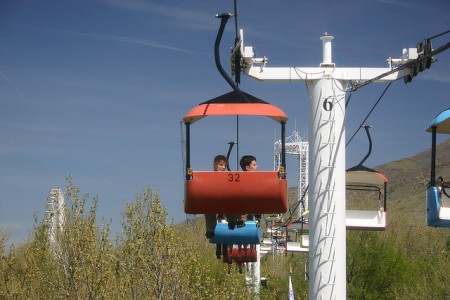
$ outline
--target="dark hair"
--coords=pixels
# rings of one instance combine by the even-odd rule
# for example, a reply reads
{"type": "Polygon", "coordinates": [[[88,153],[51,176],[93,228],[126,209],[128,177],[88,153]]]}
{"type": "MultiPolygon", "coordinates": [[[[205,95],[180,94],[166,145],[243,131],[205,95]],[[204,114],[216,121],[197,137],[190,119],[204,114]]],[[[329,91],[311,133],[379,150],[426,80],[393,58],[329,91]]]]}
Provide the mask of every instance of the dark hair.
{"type": "Polygon", "coordinates": [[[254,161],[256,161],[256,157],[255,157],[251,155],[245,155],[241,158],[240,163],[240,165],[243,171],[246,171],[246,167],[251,165],[250,164],[254,161]]]}
{"type": "Polygon", "coordinates": [[[214,165],[220,162],[221,161],[225,161],[227,164],[227,159],[225,155],[217,155],[214,159],[214,165]]]}

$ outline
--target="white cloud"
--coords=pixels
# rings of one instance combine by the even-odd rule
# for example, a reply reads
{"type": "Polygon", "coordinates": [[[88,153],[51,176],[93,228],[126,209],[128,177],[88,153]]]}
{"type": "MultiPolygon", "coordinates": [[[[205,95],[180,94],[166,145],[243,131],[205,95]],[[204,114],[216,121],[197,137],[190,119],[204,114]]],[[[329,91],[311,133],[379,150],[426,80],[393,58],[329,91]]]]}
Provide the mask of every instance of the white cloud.
{"type": "Polygon", "coordinates": [[[427,73],[426,71],[421,74],[417,75],[423,78],[422,79],[441,83],[450,84],[450,74],[448,73],[437,72],[427,73]]]}
{"type": "Polygon", "coordinates": [[[208,54],[204,53],[187,49],[166,45],[153,41],[136,38],[132,37],[113,35],[98,34],[82,32],[74,31],[64,31],[54,30],[59,32],[63,32],[88,38],[115,42],[124,43],[128,43],[142,45],[147,47],[158,48],[172,51],[179,52],[194,54],[206,55],[208,54]]]}
{"type": "Polygon", "coordinates": [[[415,9],[419,9],[420,8],[416,6],[411,4],[410,2],[406,1],[406,2],[391,0],[379,0],[379,2],[380,2],[392,5],[404,7],[409,8],[415,9]]]}
{"type": "Polygon", "coordinates": [[[139,0],[129,0],[125,1],[121,0],[103,0],[103,2],[110,5],[144,13],[150,13],[170,18],[172,21],[176,21],[177,26],[179,26],[202,30],[217,30],[217,24],[210,21],[213,20],[214,14],[205,13],[199,10],[197,4],[195,10],[188,9],[185,7],[176,7],[160,4],[139,0]]]}

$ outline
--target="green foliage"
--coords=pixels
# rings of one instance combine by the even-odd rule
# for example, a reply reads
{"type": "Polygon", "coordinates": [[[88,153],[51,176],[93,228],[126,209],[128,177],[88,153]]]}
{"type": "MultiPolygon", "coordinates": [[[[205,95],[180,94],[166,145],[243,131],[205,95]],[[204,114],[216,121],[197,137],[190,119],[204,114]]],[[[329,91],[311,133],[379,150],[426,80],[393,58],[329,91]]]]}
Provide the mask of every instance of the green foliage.
{"type": "MultiPolygon", "coordinates": [[[[97,219],[98,197],[81,196],[78,188],[69,177],[65,194],[64,225],[59,228],[50,243],[48,224],[37,218],[30,242],[19,247],[6,248],[6,234],[0,234],[0,250],[3,254],[0,258],[0,299],[216,299],[252,299],[257,298],[245,284],[244,276],[233,269],[228,275],[228,265],[215,258],[215,245],[208,242],[204,237],[205,226],[203,218],[198,218],[193,225],[181,224],[175,225],[167,220],[167,214],[157,194],[149,187],[136,196],[135,201],[126,205],[123,211],[122,230],[111,243],[109,222],[97,219]]],[[[447,284],[450,280],[450,236],[447,228],[429,228],[399,207],[407,204],[406,200],[389,205],[388,228],[382,232],[369,232],[347,231],[347,295],[349,299],[450,299],[450,294],[447,284]]],[[[260,287],[259,299],[287,299],[289,270],[291,267],[295,299],[308,299],[307,262],[308,254],[268,255],[262,257],[261,276],[267,278],[267,284],[260,287]]],[[[358,197],[359,202],[350,203],[356,207],[374,202],[371,198],[358,197]]]]}
{"type": "Polygon", "coordinates": [[[409,283],[414,284],[414,278],[412,275],[412,266],[403,253],[398,249],[393,241],[389,240],[385,241],[381,240],[378,232],[360,232],[354,231],[348,233],[348,245],[352,245],[347,249],[347,295],[349,299],[386,299],[395,298],[404,285],[409,283]]]}
{"type": "Polygon", "coordinates": [[[116,292],[119,298],[143,299],[152,295],[151,299],[211,299],[218,296],[224,299],[240,299],[248,295],[242,281],[232,276],[228,276],[224,266],[214,261],[213,246],[205,241],[204,235],[198,233],[204,231],[204,226],[195,225],[191,227],[181,226],[175,227],[173,223],[167,224],[167,215],[159,200],[158,196],[149,187],[142,195],[138,195],[134,203],[127,205],[123,214],[123,236],[117,238],[117,260],[115,264],[115,274],[118,288],[116,292]],[[210,252],[207,256],[204,252],[210,252]]]}
{"type": "Polygon", "coordinates": [[[44,221],[36,226],[34,239],[28,249],[28,264],[33,271],[34,277],[32,281],[37,283],[30,286],[30,291],[32,298],[47,298],[96,299],[107,291],[111,283],[112,273],[110,269],[112,245],[109,240],[109,224],[104,224],[99,227],[96,223],[96,214],[98,206],[98,199],[94,198],[88,210],[88,195],[80,198],[78,189],[69,178],[66,191],[66,208],[63,213],[65,221],[63,226],[56,231],[54,240],[50,243],[48,229],[44,221]]]}
{"type": "Polygon", "coordinates": [[[289,289],[288,288],[289,272],[292,268],[291,280],[292,280],[295,299],[308,299],[308,282],[305,280],[306,276],[305,265],[307,271],[307,260],[308,254],[294,254],[280,255],[278,254],[274,255],[270,253],[263,257],[261,263],[261,273],[267,280],[267,285],[260,288],[260,299],[287,299],[289,289]]]}
{"type": "Polygon", "coordinates": [[[123,214],[123,221],[124,237],[118,237],[118,249],[116,257],[115,270],[116,280],[120,287],[118,294],[122,298],[142,299],[152,294],[156,299],[180,299],[188,283],[180,271],[182,256],[177,245],[178,239],[172,224],[166,226],[166,213],[160,204],[158,197],[148,188],[143,195],[138,195],[135,202],[127,205],[123,214]]]}
{"type": "Polygon", "coordinates": [[[448,228],[435,228],[426,226],[422,223],[418,223],[406,215],[401,215],[394,212],[390,224],[389,230],[384,233],[383,238],[394,241],[397,248],[401,250],[413,267],[407,283],[405,283],[404,290],[402,296],[406,299],[449,299],[450,293],[447,284],[450,280],[450,253],[446,245],[446,240],[448,236],[448,228]]]}
{"type": "MultiPolygon", "coordinates": [[[[227,266],[215,259],[214,246],[206,241],[202,233],[205,225],[185,226],[177,226],[167,222],[167,213],[161,205],[158,195],[153,192],[149,186],[142,195],[137,195],[135,202],[127,204],[123,213],[123,233],[117,236],[114,247],[110,240],[109,222],[98,225],[97,215],[98,198],[89,199],[88,195],[80,197],[79,190],[69,177],[65,194],[64,225],[60,226],[51,240],[45,220],[36,220],[32,241],[16,250],[13,246],[7,255],[0,256],[0,299],[209,299],[217,297],[224,299],[245,299],[252,298],[251,292],[246,288],[243,275],[228,275],[227,266]]],[[[0,250],[5,253],[5,234],[0,236],[0,250]]]]}

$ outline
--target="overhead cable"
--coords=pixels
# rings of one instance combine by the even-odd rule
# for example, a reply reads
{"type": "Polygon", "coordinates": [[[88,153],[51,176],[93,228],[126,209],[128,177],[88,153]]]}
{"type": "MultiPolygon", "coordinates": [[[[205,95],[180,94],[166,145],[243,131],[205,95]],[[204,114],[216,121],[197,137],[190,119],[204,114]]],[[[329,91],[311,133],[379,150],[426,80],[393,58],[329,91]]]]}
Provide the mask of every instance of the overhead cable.
{"type": "Polygon", "coordinates": [[[403,69],[412,67],[416,64],[424,60],[428,59],[434,55],[442,52],[450,48],[450,42],[432,51],[431,52],[416,59],[412,60],[393,69],[369,80],[365,81],[361,83],[357,83],[353,85],[352,90],[355,91],[360,88],[387,76],[397,72],[403,69]]]}
{"type": "Polygon", "coordinates": [[[360,129],[365,123],[366,121],[369,117],[382,98],[390,86],[391,86],[392,82],[390,82],[385,89],[376,102],[366,117],[356,131],[350,139],[346,144],[347,147],[349,144],[360,129]]]}

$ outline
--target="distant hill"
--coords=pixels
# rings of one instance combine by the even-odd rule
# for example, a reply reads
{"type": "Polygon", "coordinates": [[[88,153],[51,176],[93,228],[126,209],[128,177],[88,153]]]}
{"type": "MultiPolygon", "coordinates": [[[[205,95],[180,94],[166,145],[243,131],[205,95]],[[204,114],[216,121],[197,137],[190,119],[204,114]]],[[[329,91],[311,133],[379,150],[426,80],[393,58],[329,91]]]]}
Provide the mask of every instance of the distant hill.
{"type": "MultiPolygon", "coordinates": [[[[389,181],[388,186],[388,199],[387,210],[393,209],[397,210],[403,214],[408,214],[415,221],[425,224],[426,198],[425,194],[430,178],[431,150],[428,150],[407,158],[390,162],[374,168],[378,171],[386,175],[389,181]]],[[[442,176],[446,181],[450,181],[450,138],[437,146],[436,176],[442,176]]]]}
{"type": "MultiPolygon", "coordinates": [[[[402,214],[405,214],[414,220],[425,225],[425,200],[426,202],[425,193],[430,177],[431,150],[429,149],[416,155],[387,163],[373,168],[377,171],[383,173],[388,179],[388,193],[387,206],[388,216],[390,211],[395,211],[402,214]]],[[[442,176],[446,181],[450,181],[450,138],[444,142],[438,145],[437,150],[436,176],[442,176]]],[[[294,204],[297,199],[297,187],[289,189],[289,199],[290,207],[294,204]]]]}

